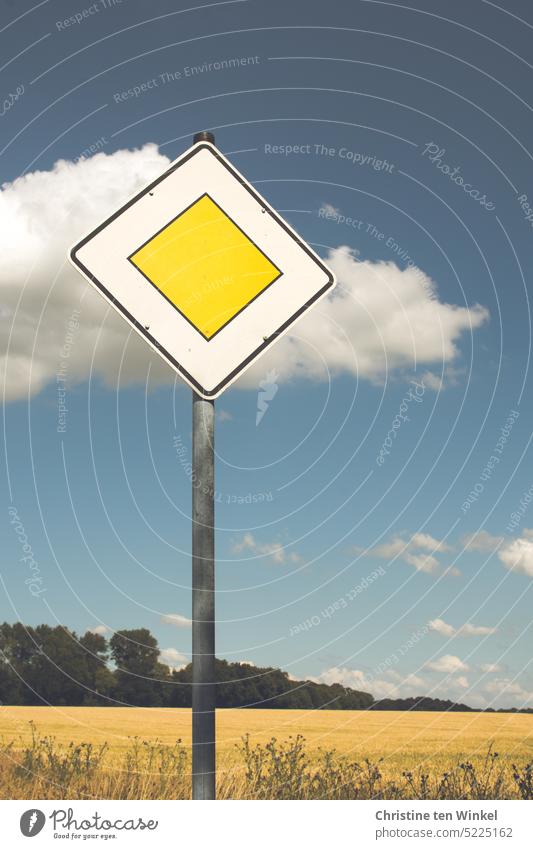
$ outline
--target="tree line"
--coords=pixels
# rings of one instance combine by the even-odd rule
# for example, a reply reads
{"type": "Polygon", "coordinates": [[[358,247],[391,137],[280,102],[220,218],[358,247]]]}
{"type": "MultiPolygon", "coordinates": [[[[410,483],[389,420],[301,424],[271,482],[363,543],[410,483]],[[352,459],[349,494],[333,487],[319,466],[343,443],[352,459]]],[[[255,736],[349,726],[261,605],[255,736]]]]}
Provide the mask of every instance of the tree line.
{"type": "MultiPolygon", "coordinates": [[[[183,707],[191,707],[192,665],[188,664],[183,669],[173,669],[160,662],[160,651],[156,638],[145,628],[116,631],[108,641],[104,636],[88,631],[80,636],[64,626],[51,627],[45,624],[32,627],[17,623],[13,624],[3,623],[0,627],[0,702],[5,705],[117,705],[183,707]]],[[[372,695],[337,684],[328,685],[290,679],[287,672],[271,667],[264,668],[217,659],[215,664],[216,674],[217,707],[363,709],[370,707],[374,701],[372,695]]]]}
{"type": "MultiPolygon", "coordinates": [[[[33,627],[19,623],[0,625],[0,705],[43,705],[104,706],[123,705],[157,707],[191,707],[192,667],[190,663],[179,670],[160,662],[160,650],[156,638],[145,628],[116,631],[109,640],[102,635],[89,631],[80,636],[66,627],[43,624],[33,627]]],[[[428,711],[473,711],[477,709],[464,704],[431,697],[421,697],[375,700],[370,693],[355,690],[337,683],[326,685],[307,680],[297,681],[279,668],[256,666],[217,659],[215,663],[217,699],[217,707],[306,709],[428,711]]],[[[500,709],[512,712],[533,713],[532,708],[500,709]]]]}

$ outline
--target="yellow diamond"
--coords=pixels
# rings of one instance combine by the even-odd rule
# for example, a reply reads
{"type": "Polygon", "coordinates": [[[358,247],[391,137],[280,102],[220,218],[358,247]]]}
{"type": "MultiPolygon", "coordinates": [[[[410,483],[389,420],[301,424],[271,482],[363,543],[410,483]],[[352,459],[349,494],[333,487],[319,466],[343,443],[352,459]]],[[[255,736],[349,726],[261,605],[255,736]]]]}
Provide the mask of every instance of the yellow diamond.
{"type": "Polygon", "coordinates": [[[280,270],[208,195],[205,194],[196,201],[130,256],[130,260],[143,274],[208,341],[280,276],[280,270]]]}

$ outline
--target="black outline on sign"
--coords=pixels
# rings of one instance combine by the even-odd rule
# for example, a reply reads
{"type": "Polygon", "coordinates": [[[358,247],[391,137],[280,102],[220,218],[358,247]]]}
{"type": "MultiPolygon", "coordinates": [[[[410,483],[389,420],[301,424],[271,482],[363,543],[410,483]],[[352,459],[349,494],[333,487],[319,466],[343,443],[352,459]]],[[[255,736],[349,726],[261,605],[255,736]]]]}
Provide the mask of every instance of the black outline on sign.
{"type": "Polygon", "coordinates": [[[232,166],[219,155],[216,149],[209,143],[201,142],[193,147],[188,154],[181,159],[111,216],[70,250],[70,257],[73,262],[84,274],[105,296],[116,309],[123,314],[139,333],[147,339],[154,348],[206,398],[213,398],[227,385],[253,360],[293,323],[298,317],[333,286],[335,281],[331,272],[309,248],[265,202],[261,196],[252,188],[232,166]],[[131,206],[148,193],[168,176],[201,150],[208,150],[232,175],[264,209],[289,235],[327,275],[329,281],[320,290],[264,341],[222,381],[213,390],[208,391],[197,382],[190,374],[169,352],[165,350],[147,330],[123,305],[119,303],[105,287],[84,265],[76,256],[76,252],[80,249],[131,206]]]}
{"type": "Polygon", "coordinates": [[[270,258],[245,232],[209,194],[205,192],[155,233],[140,246],[133,251],[127,258],[135,268],[177,311],[208,343],[247,307],[260,296],[284,274],[270,258]],[[206,336],[176,305],[142,270],[132,258],[161,233],[169,227],[204,197],[207,197],[221,212],[267,260],[279,273],[220,327],[217,331],[210,336],[206,336]]]}

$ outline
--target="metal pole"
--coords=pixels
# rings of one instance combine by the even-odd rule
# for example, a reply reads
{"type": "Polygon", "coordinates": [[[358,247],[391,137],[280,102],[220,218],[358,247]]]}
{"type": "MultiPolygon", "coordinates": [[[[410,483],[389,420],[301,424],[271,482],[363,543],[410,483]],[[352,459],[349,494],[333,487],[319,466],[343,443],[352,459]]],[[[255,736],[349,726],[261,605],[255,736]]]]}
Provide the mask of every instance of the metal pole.
{"type": "Polygon", "coordinates": [[[193,465],[192,488],[192,725],[192,765],[193,799],[215,799],[216,758],[215,745],[215,716],[216,696],[215,673],[215,615],[214,530],[214,402],[193,393],[193,465]]]}
{"type": "MultiPolygon", "coordinates": [[[[192,741],[192,782],[193,800],[214,800],[216,795],[216,748],[215,719],[216,697],[215,668],[215,561],[214,538],[214,402],[203,398],[193,392],[193,453],[192,502],[192,741]]],[[[214,144],[214,135],[208,132],[196,133],[193,142],[208,141],[214,144]]]]}

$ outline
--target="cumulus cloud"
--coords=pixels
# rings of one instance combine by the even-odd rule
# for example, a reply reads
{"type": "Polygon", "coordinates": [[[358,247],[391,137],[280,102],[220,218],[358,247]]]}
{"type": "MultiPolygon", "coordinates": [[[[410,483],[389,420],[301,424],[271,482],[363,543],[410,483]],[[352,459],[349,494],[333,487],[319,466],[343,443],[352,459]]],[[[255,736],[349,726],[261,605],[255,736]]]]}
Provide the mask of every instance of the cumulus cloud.
{"type": "MultiPolygon", "coordinates": [[[[388,669],[378,676],[360,669],[353,669],[343,666],[334,666],[324,670],[316,677],[309,676],[310,680],[328,684],[339,683],[344,686],[371,693],[376,699],[391,698],[403,698],[427,696],[458,701],[465,699],[471,705],[485,706],[504,703],[508,706],[518,703],[522,705],[533,699],[533,694],[516,682],[504,678],[496,679],[482,684],[476,680],[472,683],[465,673],[470,668],[457,657],[450,655],[445,655],[416,673],[402,673],[395,669],[388,669]],[[434,672],[438,672],[442,675],[437,679],[434,672]]],[[[487,671],[498,671],[499,667],[495,664],[486,664],[487,671]]]]}
{"type": "Polygon", "coordinates": [[[95,634],[104,636],[105,635],[110,632],[110,628],[107,626],[102,624],[96,626],[91,629],[89,629],[89,632],[95,634]]]}
{"type": "Polygon", "coordinates": [[[502,667],[500,665],[493,663],[486,663],[481,665],[481,670],[486,673],[495,673],[501,671],[502,667]]]}
{"type": "Polygon", "coordinates": [[[371,693],[376,699],[391,698],[404,698],[424,695],[431,690],[432,685],[424,680],[419,674],[401,674],[394,669],[387,670],[378,677],[358,669],[350,669],[346,667],[333,666],[323,671],[318,677],[309,679],[321,683],[330,684],[337,683],[353,689],[371,693]]]}
{"type": "Polygon", "coordinates": [[[426,533],[417,532],[411,537],[410,546],[416,548],[431,551],[441,551],[448,552],[452,550],[451,546],[444,542],[445,541],[438,540],[426,533]]]}
{"type": "Polygon", "coordinates": [[[533,529],[524,529],[521,537],[508,541],[502,546],[498,552],[498,557],[507,569],[533,577],[533,529]]]}
{"type": "Polygon", "coordinates": [[[435,555],[442,552],[448,552],[452,550],[450,546],[443,541],[437,539],[426,533],[418,532],[408,538],[397,536],[390,541],[368,550],[369,555],[386,559],[399,558],[419,571],[429,573],[435,573],[441,564],[435,555]]]}
{"type": "Polygon", "coordinates": [[[483,530],[473,534],[466,535],[460,541],[465,550],[484,551],[497,551],[498,558],[508,570],[521,573],[533,578],[533,529],[524,528],[520,537],[512,538],[501,536],[494,536],[483,530]]]}
{"type": "MultiPolygon", "coordinates": [[[[97,375],[110,386],[122,385],[145,380],[149,364],[151,385],[174,382],[175,375],[81,277],[66,261],[67,248],[109,215],[131,195],[167,168],[170,161],[151,143],[136,151],[123,150],[73,162],[60,161],[49,171],[33,172],[1,187],[0,214],[3,224],[3,248],[0,257],[0,285],[2,290],[0,375],[5,383],[7,401],[34,395],[56,378],[73,310],[79,310],[78,324],[68,356],[68,380],[75,383],[97,375]]],[[[242,388],[255,388],[266,368],[275,369],[281,381],[301,377],[318,380],[345,373],[379,382],[392,371],[423,365],[444,368],[458,359],[461,338],[487,321],[489,312],[481,305],[461,306],[440,302],[435,281],[416,268],[401,269],[393,262],[361,260],[349,247],[341,246],[330,251],[327,260],[339,278],[339,286],[262,359],[260,370],[252,369],[236,384],[242,388]],[[315,346],[320,337],[320,352],[315,346]]]]}
{"type": "Polygon", "coordinates": [[[460,543],[465,550],[470,550],[486,552],[492,551],[502,544],[504,537],[500,536],[494,536],[484,530],[481,530],[475,533],[463,536],[460,543]]]}
{"type": "Polygon", "coordinates": [[[488,635],[496,633],[497,628],[488,626],[474,625],[471,623],[466,623],[457,630],[457,634],[461,636],[479,636],[488,635]]]}
{"type": "Polygon", "coordinates": [[[340,209],[335,207],[331,203],[324,203],[319,211],[319,217],[335,218],[340,215],[340,209]]]}
{"type": "Polygon", "coordinates": [[[335,666],[324,670],[318,677],[310,679],[320,683],[331,684],[338,683],[345,687],[347,687],[357,690],[371,693],[376,698],[393,698],[398,697],[398,688],[395,682],[389,681],[384,678],[376,679],[369,676],[361,670],[335,666]]]}
{"type": "Polygon", "coordinates": [[[295,552],[287,552],[286,548],[277,542],[267,543],[262,543],[257,541],[252,534],[248,532],[238,541],[233,544],[232,549],[234,553],[239,554],[245,551],[249,551],[258,556],[266,556],[271,558],[275,563],[280,564],[288,562],[299,563],[302,559],[299,554],[295,552]]]}
{"type": "Polygon", "coordinates": [[[430,630],[434,631],[444,636],[449,637],[453,637],[456,633],[456,629],[452,626],[441,619],[437,618],[437,619],[432,620],[427,624],[430,630]]]}
{"type": "Polygon", "coordinates": [[[281,380],[302,375],[324,380],[327,370],[333,375],[346,372],[380,382],[386,373],[396,369],[412,369],[415,365],[446,364],[455,361],[459,354],[459,342],[463,334],[481,326],[488,318],[488,311],[481,306],[461,307],[439,301],[436,283],[417,268],[400,269],[394,262],[362,260],[347,245],[330,250],[327,260],[337,276],[339,284],[325,303],[309,313],[297,326],[294,336],[284,339],[271,350],[268,363],[262,366],[276,368],[281,380]],[[316,338],[320,338],[320,355],[315,350],[316,338]]]}
{"type": "MultiPolygon", "coordinates": [[[[1,343],[0,376],[5,386],[7,400],[19,399],[39,391],[57,375],[62,360],[68,359],[68,378],[72,383],[86,379],[90,373],[92,356],[94,373],[111,384],[116,383],[120,359],[126,345],[124,381],[144,379],[150,358],[146,344],[135,334],[131,335],[127,325],[66,261],[69,246],[109,215],[132,194],[167,167],[170,161],[158,152],[157,146],[150,144],[137,151],[120,150],[110,156],[102,153],[76,163],[59,160],[51,171],[34,172],[2,186],[0,193],[0,213],[3,229],[3,247],[0,256],[0,283],[2,298],[0,318],[0,339],[1,343]],[[76,327],[68,326],[75,310],[76,327]],[[68,337],[68,358],[62,355],[68,337]]],[[[153,363],[159,378],[169,379],[167,366],[153,363]]]]}
{"type": "Polygon", "coordinates": [[[435,573],[440,562],[433,555],[427,554],[417,554],[406,552],[403,557],[406,563],[414,567],[418,571],[429,573],[435,573]]]}
{"type": "Polygon", "coordinates": [[[492,701],[496,701],[500,704],[505,704],[506,706],[529,707],[533,705],[533,692],[529,690],[517,681],[509,678],[499,678],[487,683],[484,688],[485,692],[490,696],[492,701]]]}
{"type": "Polygon", "coordinates": [[[421,377],[421,382],[423,386],[428,388],[435,392],[440,392],[444,387],[444,380],[442,376],[437,375],[430,371],[426,371],[421,377]]]}
{"type": "Polygon", "coordinates": [[[180,652],[176,648],[171,647],[161,650],[159,657],[160,662],[174,669],[181,669],[189,663],[187,656],[180,652]]]}
{"type": "Polygon", "coordinates": [[[467,671],[469,667],[459,657],[449,654],[448,655],[444,655],[436,660],[427,663],[428,668],[434,671],[449,674],[454,674],[452,673],[467,671]]]}
{"type": "Polygon", "coordinates": [[[450,387],[457,386],[466,373],[466,369],[462,366],[456,366],[449,364],[444,364],[442,372],[437,374],[429,370],[421,374],[420,379],[424,386],[436,392],[439,392],[450,387]]]}
{"type": "Polygon", "coordinates": [[[180,614],[176,613],[169,613],[161,616],[161,622],[165,624],[169,624],[175,627],[180,628],[190,628],[192,624],[191,619],[180,614]]]}
{"type": "Polygon", "coordinates": [[[447,637],[462,636],[466,637],[473,636],[481,636],[493,634],[497,631],[497,628],[488,626],[474,625],[468,622],[456,628],[441,619],[437,618],[428,623],[429,629],[447,637]]]}

